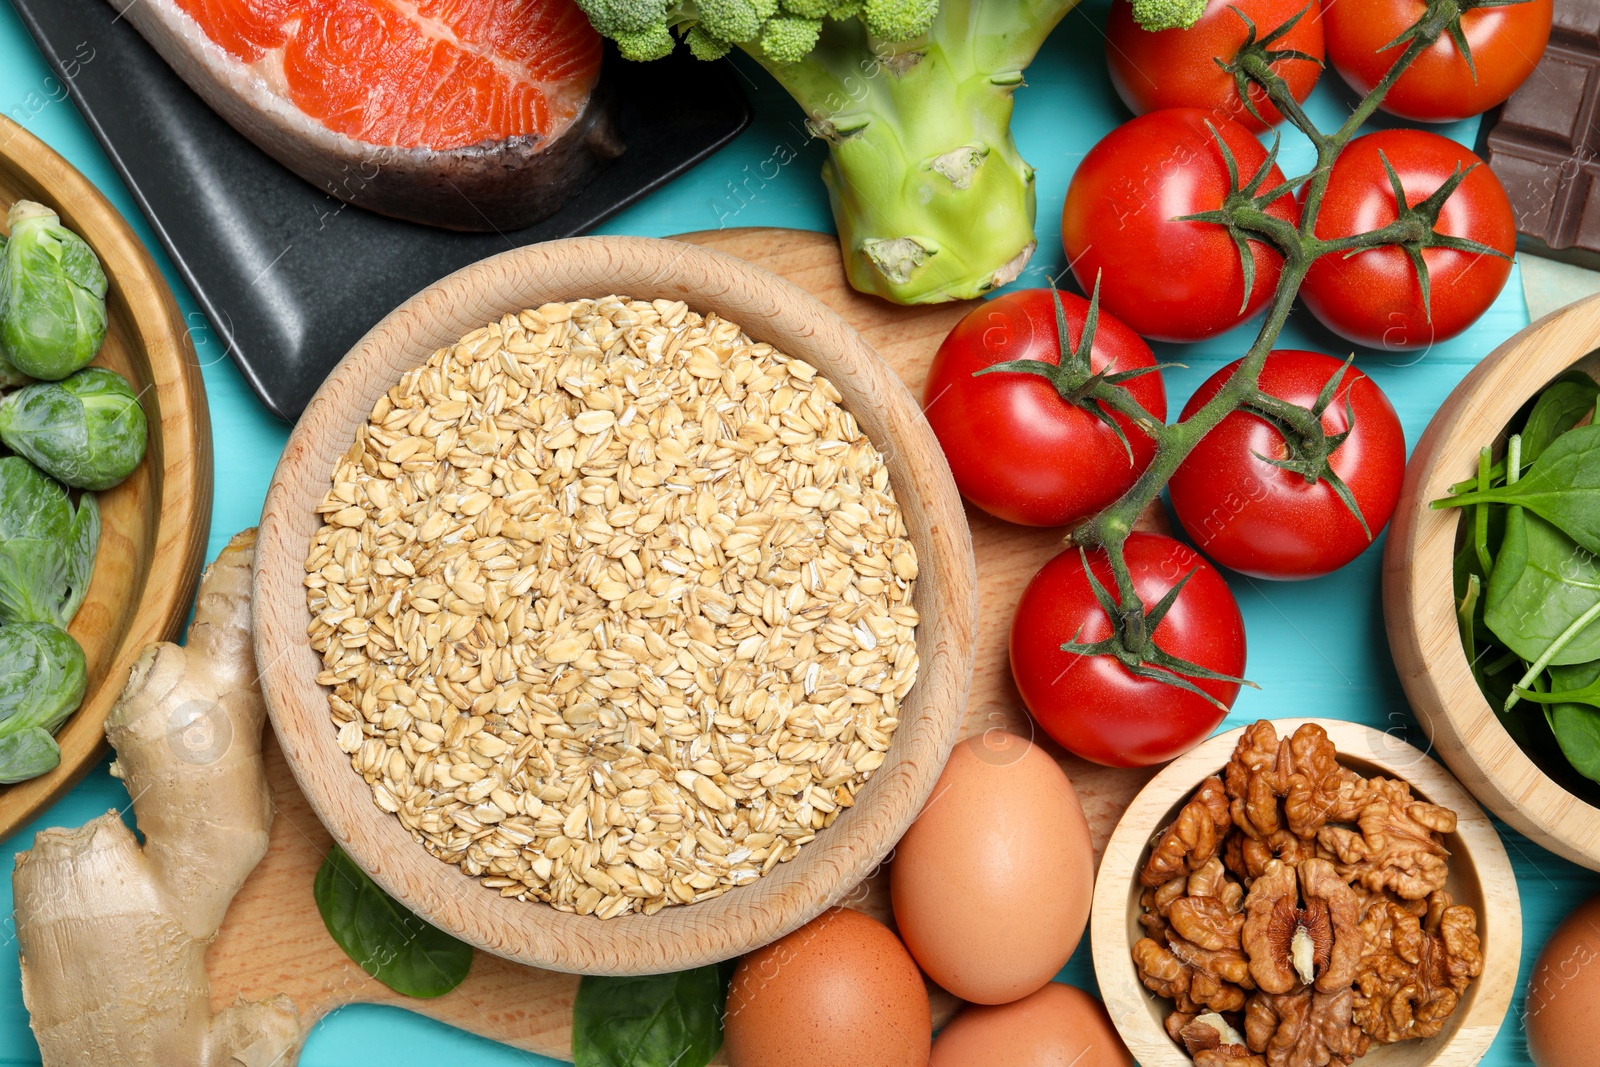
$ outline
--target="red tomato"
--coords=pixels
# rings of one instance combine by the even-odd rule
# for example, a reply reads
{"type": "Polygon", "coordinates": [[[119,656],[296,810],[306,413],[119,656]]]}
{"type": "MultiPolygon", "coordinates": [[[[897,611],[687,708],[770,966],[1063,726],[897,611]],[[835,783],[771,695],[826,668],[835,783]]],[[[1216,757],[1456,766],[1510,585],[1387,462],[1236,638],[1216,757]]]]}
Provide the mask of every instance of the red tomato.
{"type": "MultiPolygon", "coordinates": [[[[1328,327],[1356,344],[1393,349],[1418,348],[1459,335],[1490,306],[1510,275],[1511,259],[1440,248],[1423,249],[1422,257],[1430,277],[1431,319],[1424,309],[1420,283],[1404,250],[1390,246],[1366,250],[1346,259],[1341,253],[1322,256],[1312,264],[1299,294],[1308,308],[1328,327]]],[[[1414,206],[1438,189],[1457,168],[1476,167],[1443,205],[1436,227],[1439,233],[1470,239],[1510,256],[1515,250],[1515,221],[1506,193],[1493,173],[1471,151],[1440,135],[1401,128],[1373,133],[1353,140],[1335,160],[1315,228],[1317,237],[1333,239],[1380,228],[1397,219],[1397,204],[1379,153],[1383,153],[1398,174],[1408,205],[1414,206]]]]}
{"type": "MultiPolygon", "coordinates": [[[[1071,548],[1055,557],[1034,576],[1019,601],[1010,636],[1010,662],[1021,696],[1036,721],[1056,741],[1079,756],[1111,767],[1145,766],[1169,760],[1194,746],[1220,723],[1226,712],[1201,696],[1166,683],[1135,677],[1112,655],[1087,656],[1060,650],[1069,641],[1094,642],[1111,636],[1111,624],[1088,583],[1079,549],[1071,548]]],[[[1219,573],[1194,551],[1171,537],[1134,532],[1123,546],[1136,590],[1148,610],[1181,578],[1194,572],[1154,632],[1155,643],[1166,653],[1237,678],[1245,666],[1245,631],[1234,597],[1219,573]]],[[[1238,693],[1238,683],[1195,679],[1193,683],[1225,705],[1231,705],[1238,693]]],[[[1115,584],[1104,552],[1091,552],[1088,559],[1096,577],[1115,599],[1115,584]]]]}
{"type": "MultiPolygon", "coordinates": [[[[1477,115],[1505,101],[1531,74],[1547,47],[1552,24],[1552,0],[1528,0],[1508,6],[1471,8],[1461,14],[1461,26],[1472,55],[1472,68],[1447,33],[1442,35],[1401,74],[1380,105],[1384,111],[1415,121],[1453,121],[1477,115]]],[[[1327,4],[1324,13],[1327,53],[1336,70],[1358,94],[1366,95],[1382,79],[1407,46],[1386,47],[1426,13],[1424,0],[1336,0],[1327,4]]]]}
{"type": "MultiPolygon", "coordinates": [[[[996,363],[1016,359],[1036,359],[1059,365],[1060,347],[1049,289],[1008,292],[977,307],[956,325],[935,355],[924,390],[924,408],[962,494],[975,505],[1003,520],[1034,526],[1062,526],[1094,514],[1120,497],[1149,463],[1155,448],[1150,437],[1121,416],[1113,415],[1127,439],[1128,447],[1091,412],[1065,401],[1045,378],[1023,372],[975,373],[996,363]]],[[[1137,334],[1102,310],[1090,354],[1091,370],[1116,372],[1155,366],[1153,353],[1137,334]]],[[[1123,383],[1136,400],[1158,421],[1166,421],[1166,396],[1160,373],[1152,371],[1123,383]]],[[[1079,343],[1089,303],[1072,293],[1059,294],[1072,347],[1079,343]]]]}
{"type": "Polygon", "coordinates": [[[1115,0],[1108,19],[1106,56],[1111,80],[1122,100],[1136,115],[1171,107],[1203,108],[1215,118],[1230,119],[1255,132],[1283,120],[1259,86],[1250,82],[1248,96],[1266,123],[1252,115],[1239,96],[1234,76],[1217,65],[1216,59],[1231,63],[1247,37],[1247,25],[1231,8],[1236,8],[1256,24],[1258,41],[1304,10],[1294,27],[1268,47],[1277,50],[1295,50],[1314,57],[1317,62],[1289,59],[1273,62],[1272,69],[1285,80],[1295,100],[1304,102],[1317,80],[1325,53],[1321,6],[1318,0],[1209,0],[1205,12],[1191,28],[1148,32],[1135,21],[1130,0],[1115,0]]]}
{"type": "MultiPolygon", "coordinates": [[[[1250,242],[1255,264],[1255,281],[1243,312],[1244,278],[1239,253],[1225,226],[1207,222],[1173,221],[1178,217],[1219,208],[1230,189],[1225,160],[1207,124],[1213,126],[1234,155],[1242,183],[1247,183],[1265,161],[1265,150],[1254,136],[1238,124],[1193,108],[1172,108],[1137,117],[1109,133],[1082,159],[1069,185],[1063,212],[1063,246],[1075,277],[1087,292],[1101,276],[1101,307],[1144,336],[1169,341],[1197,341],[1225,331],[1262,309],[1275,289],[1283,258],[1268,245],[1250,242]]],[[[1271,214],[1298,224],[1299,207],[1287,193],[1268,208],[1271,214]]],[[[1274,164],[1262,188],[1280,185],[1284,176],[1274,164]]]]}
{"type": "MultiPolygon", "coordinates": [[[[1174,509],[1190,538],[1215,562],[1252,576],[1274,579],[1308,579],[1338,569],[1365,550],[1373,542],[1325,479],[1309,485],[1303,475],[1281,469],[1257,457],[1287,459],[1290,452],[1279,429],[1260,417],[1242,410],[1231,413],[1196,446],[1168,484],[1174,509]]],[[[1307,351],[1285,350],[1271,352],[1257,381],[1262,392],[1309,409],[1326,383],[1343,369],[1343,376],[1320,421],[1329,436],[1351,430],[1328,459],[1332,469],[1350,490],[1373,538],[1383,529],[1396,507],[1406,460],[1403,429],[1387,397],[1367,375],[1331,356],[1307,351]],[[1346,402],[1355,422],[1346,417],[1346,402]]],[[[1188,418],[1216,394],[1240,365],[1237,361],[1214,374],[1193,394],[1182,415],[1188,418]]]]}

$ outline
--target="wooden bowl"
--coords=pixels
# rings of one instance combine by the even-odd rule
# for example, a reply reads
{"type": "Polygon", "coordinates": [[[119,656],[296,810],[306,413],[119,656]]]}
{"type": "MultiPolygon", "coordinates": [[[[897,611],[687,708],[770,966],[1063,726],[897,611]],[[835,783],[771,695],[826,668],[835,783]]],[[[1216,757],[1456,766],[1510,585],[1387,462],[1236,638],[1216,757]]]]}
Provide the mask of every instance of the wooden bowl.
{"type": "Polygon", "coordinates": [[[147,456],[125,482],[97,496],[104,526],[88,595],[68,630],[85,649],[89,687],[82,705],[56,735],[62,759],[54,772],[0,789],[0,838],[8,834],[67,791],[92,767],[104,750],[103,722],[125,683],[133,660],[151,643],[177,637],[187,616],[206,548],[212,505],[211,436],[203,382],[184,321],[158,268],[120,215],[89,181],[44,144],[10,120],[0,116],[0,225],[14,200],[29,199],[48,205],[97,252],[108,279],[108,334],[94,363],[122,373],[138,394],[151,430],[147,456]]]}
{"type": "Polygon", "coordinates": [[[976,605],[974,560],[960,499],[932,432],[905,386],[846,322],[793,284],[733,257],[679,242],[625,237],[592,237],[546,243],[501,254],[454,273],[400,306],[356,345],[314,396],[289,440],[268,492],[257,547],[254,601],[257,660],[271,718],[294,776],[332,835],[388,892],[438,927],[495,954],[543,968],[582,973],[637,974],[669,972],[731,957],[776,939],[814,917],[871,873],[914,819],[957,738],[972,671],[976,605]],[[680,301],[739,323],[753,337],[809,362],[836,385],[861,427],[883,451],[921,567],[914,600],[922,619],[917,635],[921,677],[903,703],[889,754],[851,807],[793,858],[759,880],[709,901],[604,920],[503,897],[425,851],[394,818],[375,807],[369,788],[337,746],[325,689],[314,681],[322,663],[305,637],[310,618],[302,582],[308,546],[322,520],[313,512],[329,488],[332,471],[380,395],[435,351],[503,314],[549,302],[613,294],[680,301]]]}
{"type": "Polygon", "coordinates": [[[1448,495],[1449,485],[1475,475],[1480,447],[1504,439],[1507,424],[1519,409],[1547,384],[1600,347],[1600,296],[1555,311],[1510,338],[1482,361],[1457,386],[1436,413],[1412,454],[1388,536],[1383,565],[1383,603],[1388,636],[1399,677],[1418,719],[1441,758],[1485,806],[1536,843],[1576,863],[1600,871],[1600,810],[1571,794],[1536,765],[1505,730],[1476,685],[1461,644],[1454,604],[1452,561],[1460,513],[1454,509],[1432,510],[1429,502],[1448,495]]]}
{"type": "MultiPolygon", "coordinates": [[[[1442,1031],[1433,1038],[1374,1047],[1356,1062],[1357,1067],[1470,1067],[1481,1059],[1501,1026],[1515,989],[1522,940],[1521,913],[1517,885],[1506,852],[1492,824],[1452,775],[1422,752],[1394,736],[1363,725],[1324,719],[1279,719],[1273,724],[1283,738],[1307,721],[1321,724],[1338,750],[1342,765],[1364,775],[1380,774],[1409,782],[1415,795],[1457,812],[1458,829],[1445,840],[1451,864],[1447,889],[1458,902],[1477,910],[1485,964],[1442,1031]]],[[[1145,989],[1131,960],[1130,948],[1144,933],[1137,921],[1142,888],[1136,876],[1148,857],[1151,839],[1172,821],[1203,779],[1221,771],[1244,730],[1236,729],[1214,737],[1166,766],[1136,797],[1113,832],[1101,860],[1094,893],[1091,928],[1095,972],[1103,1000],[1124,1042],[1142,1067],[1192,1067],[1192,1060],[1167,1035],[1162,1024],[1172,1004],[1145,989]]]]}

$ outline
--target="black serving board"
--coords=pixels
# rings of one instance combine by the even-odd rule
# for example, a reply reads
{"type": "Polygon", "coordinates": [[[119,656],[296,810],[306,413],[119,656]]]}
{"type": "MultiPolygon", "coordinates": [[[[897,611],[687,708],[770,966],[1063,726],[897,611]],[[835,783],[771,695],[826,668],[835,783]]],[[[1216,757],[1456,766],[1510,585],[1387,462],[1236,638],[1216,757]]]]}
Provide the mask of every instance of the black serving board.
{"type": "Polygon", "coordinates": [[[281,166],[218,117],[105,0],[10,0],[148,219],[224,347],[269,409],[286,421],[296,418],[332,367],[375,322],[414,293],[461,266],[512,247],[580,234],[689,168],[733,138],[750,120],[749,108],[729,64],[696,62],[683,51],[653,64],[629,64],[608,51],[606,76],[618,94],[625,153],[555,215],[532,227],[507,233],[462,234],[399,221],[345,205],[281,166]]]}

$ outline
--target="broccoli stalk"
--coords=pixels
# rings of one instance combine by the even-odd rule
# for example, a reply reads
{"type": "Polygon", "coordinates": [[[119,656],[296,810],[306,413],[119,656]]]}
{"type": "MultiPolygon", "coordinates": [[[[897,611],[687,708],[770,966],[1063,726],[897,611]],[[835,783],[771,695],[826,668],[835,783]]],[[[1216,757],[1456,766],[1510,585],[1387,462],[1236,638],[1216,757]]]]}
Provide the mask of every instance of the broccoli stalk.
{"type": "Polygon", "coordinates": [[[683,33],[692,52],[702,59],[717,58],[735,44],[756,59],[805,108],[812,133],[828,141],[830,152],[823,169],[849,281],[856,289],[909,305],[976,297],[1019,276],[1034,248],[1035,189],[1033,168],[1020,158],[1010,132],[1014,92],[1023,82],[1022,71],[1075,0],[781,0],[695,0],[577,0],[600,32],[617,40],[627,59],[657,59],[675,46],[668,25],[683,33]]]}

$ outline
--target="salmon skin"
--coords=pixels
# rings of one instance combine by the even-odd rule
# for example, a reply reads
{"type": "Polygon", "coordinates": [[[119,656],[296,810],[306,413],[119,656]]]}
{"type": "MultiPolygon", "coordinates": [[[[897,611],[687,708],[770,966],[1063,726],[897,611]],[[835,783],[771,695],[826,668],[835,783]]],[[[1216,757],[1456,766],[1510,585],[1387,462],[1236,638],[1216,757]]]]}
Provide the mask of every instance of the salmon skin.
{"type": "Polygon", "coordinates": [[[611,104],[601,82],[601,39],[572,0],[110,0],[190,86],[232,125],[274,158],[330,195],[380,213],[444,228],[481,231],[524,228],[553,213],[622,149],[611,104]]]}

